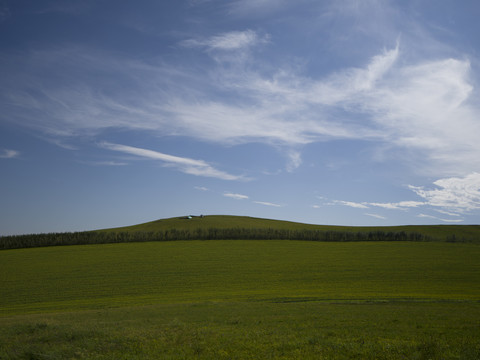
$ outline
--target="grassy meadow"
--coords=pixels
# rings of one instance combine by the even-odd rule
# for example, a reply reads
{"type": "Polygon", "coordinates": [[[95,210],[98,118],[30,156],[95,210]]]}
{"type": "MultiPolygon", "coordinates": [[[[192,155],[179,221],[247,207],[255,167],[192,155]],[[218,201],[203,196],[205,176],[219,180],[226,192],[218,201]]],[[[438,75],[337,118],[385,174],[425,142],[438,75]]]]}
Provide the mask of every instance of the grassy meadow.
{"type": "Polygon", "coordinates": [[[334,242],[212,240],[131,243],[35,248],[0,251],[0,359],[476,359],[480,357],[480,245],[467,243],[423,242],[334,242]]]}
{"type": "Polygon", "coordinates": [[[193,240],[289,240],[338,242],[367,241],[399,241],[469,243],[475,243],[480,244],[480,226],[476,225],[403,226],[378,227],[353,227],[316,225],[240,216],[211,215],[213,216],[185,216],[159,220],[131,226],[92,231],[0,236],[0,250],[55,246],[106,244],[116,243],[193,240]]]}
{"type": "Polygon", "coordinates": [[[304,230],[311,231],[363,233],[382,231],[381,232],[392,232],[397,233],[401,232],[422,234],[434,241],[443,241],[454,238],[460,242],[476,242],[480,243],[480,225],[416,225],[394,226],[341,226],[309,224],[294,222],[242,216],[218,215],[211,215],[201,217],[195,216],[190,219],[183,217],[177,217],[162,219],[131,226],[99,230],[106,232],[153,232],[173,229],[180,230],[190,230],[201,229],[205,230],[213,228],[221,229],[232,228],[263,229],[274,229],[300,231],[304,230]]]}

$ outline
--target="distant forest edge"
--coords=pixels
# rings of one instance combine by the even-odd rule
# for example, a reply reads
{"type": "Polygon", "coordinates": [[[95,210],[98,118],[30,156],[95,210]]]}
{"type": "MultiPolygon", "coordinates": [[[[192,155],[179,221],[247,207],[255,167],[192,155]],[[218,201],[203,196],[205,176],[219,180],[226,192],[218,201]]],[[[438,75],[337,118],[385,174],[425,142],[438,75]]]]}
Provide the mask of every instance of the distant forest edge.
{"type": "Polygon", "coordinates": [[[375,230],[353,231],[298,229],[291,230],[287,229],[263,228],[236,228],[219,228],[171,229],[152,231],[104,231],[72,232],[6,236],[0,237],[0,250],[52,246],[100,244],[137,242],[162,241],[195,240],[287,240],[335,242],[373,241],[426,241],[471,242],[480,243],[480,236],[465,238],[448,231],[443,238],[434,237],[418,232],[399,231],[375,230]]]}

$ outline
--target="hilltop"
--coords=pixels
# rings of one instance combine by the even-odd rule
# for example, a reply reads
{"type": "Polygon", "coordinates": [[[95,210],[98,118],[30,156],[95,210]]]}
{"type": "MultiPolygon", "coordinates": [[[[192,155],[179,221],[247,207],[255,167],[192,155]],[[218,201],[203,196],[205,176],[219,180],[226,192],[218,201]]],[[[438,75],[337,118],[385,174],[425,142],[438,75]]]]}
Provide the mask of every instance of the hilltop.
{"type": "Polygon", "coordinates": [[[52,246],[158,241],[199,240],[294,240],[341,242],[362,241],[420,241],[463,242],[480,243],[480,225],[424,225],[373,227],[362,227],[319,225],[242,216],[217,215],[201,216],[188,215],[179,217],[167,218],[136,225],[91,231],[64,233],[37,234],[0,237],[0,249],[7,249],[52,246]]]}
{"type": "Polygon", "coordinates": [[[204,229],[215,228],[220,229],[235,228],[264,229],[268,228],[297,230],[298,229],[323,229],[330,228],[334,229],[340,227],[332,226],[326,226],[307,224],[295,222],[243,216],[225,215],[188,215],[184,216],[161,219],[136,225],[114,228],[100,230],[100,231],[117,232],[154,232],[174,229],[181,230],[193,230],[199,228],[204,229]]]}
{"type": "Polygon", "coordinates": [[[414,225],[392,226],[348,226],[320,225],[245,216],[223,215],[209,215],[203,216],[187,215],[183,216],[161,219],[136,225],[98,230],[105,232],[153,232],[170,230],[191,231],[198,229],[206,230],[211,229],[229,229],[233,228],[242,229],[265,229],[294,230],[299,231],[303,230],[327,232],[331,232],[366,233],[371,232],[400,233],[400,232],[421,234],[432,240],[443,241],[448,239],[459,241],[480,241],[480,225],[414,225]]]}

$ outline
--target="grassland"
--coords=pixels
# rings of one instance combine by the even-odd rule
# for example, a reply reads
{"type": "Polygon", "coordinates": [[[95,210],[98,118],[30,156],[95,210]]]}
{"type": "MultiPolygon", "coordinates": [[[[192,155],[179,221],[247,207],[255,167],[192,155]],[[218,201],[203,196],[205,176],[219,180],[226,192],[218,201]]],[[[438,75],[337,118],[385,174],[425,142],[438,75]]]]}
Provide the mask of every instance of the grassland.
{"type": "Polygon", "coordinates": [[[0,330],[0,358],[5,359],[208,359],[446,359],[478,359],[480,352],[478,321],[480,314],[479,307],[463,303],[405,303],[365,304],[287,303],[270,304],[251,302],[223,303],[204,303],[145,306],[79,312],[33,315],[2,319],[0,330]]]}
{"type": "Polygon", "coordinates": [[[437,242],[362,242],[336,243],[288,241],[212,241],[153,242],[23,249],[0,251],[0,359],[321,359],[480,359],[480,246],[473,244],[437,242]]]}
{"type": "Polygon", "coordinates": [[[472,225],[369,227],[323,226],[282,221],[238,216],[198,216],[196,217],[179,217],[159,220],[137,225],[103,230],[67,233],[33,234],[0,237],[0,250],[52,246],[78,245],[134,242],[190,240],[269,240],[273,239],[290,240],[329,241],[422,241],[480,243],[480,226],[472,225]]]}
{"type": "Polygon", "coordinates": [[[480,225],[416,225],[394,226],[343,226],[321,225],[310,224],[242,216],[215,215],[201,217],[196,216],[189,219],[186,217],[176,217],[158,220],[136,225],[102,230],[106,232],[153,232],[173,229],[180,230],[188,230],[192,231],[198,228],[205,230],[212,228],[224,229],[229,228],[266,229],[297,230],[297,231],[306,230],[314,231],[349,232],[353,233],[364,232],[375,232],[379,231],[387,233],[392,232],[397,233],[401,232],[422,234],[433,240],[440,241],[444,241],[449,238],[455,237],[457,241],[480,242],[480,225]]]}

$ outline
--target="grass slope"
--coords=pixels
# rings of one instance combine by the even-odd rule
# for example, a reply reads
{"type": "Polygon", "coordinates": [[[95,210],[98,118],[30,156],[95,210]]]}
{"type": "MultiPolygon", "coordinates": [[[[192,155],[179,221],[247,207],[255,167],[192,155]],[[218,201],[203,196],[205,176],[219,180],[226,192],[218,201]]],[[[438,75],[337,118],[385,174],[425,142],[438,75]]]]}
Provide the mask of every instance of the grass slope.
{"type": "Polygon", "coordinates": [[[87,308],[117,305],[124,306],[162,302],[209,301],[327,301],[338,300],[373,301],[394,299],[399,300],[480,300],[480,246],[471,244],[425,243],[398,242],[336,243],[284,241],[213,241],[191,241],[135,243],[23,249],[0,252],[0,273],[3,279],[0,294],[0,313],[87,308]]]}
{"type": "Polygon", "coordinates": [[[340,243],[285,241],[216,241],[212,240],[138,243],[20,249],[0,252],[0,359],[356,359],[478,359],[480,355],[480,246],[473,244],[394,242],[340,243]]]}
{"type": "Polygon", "coordinates": [[[137,225],[101,230],[108,232],[154,232],[174,229],[181,230],[194,230],[198,228],[204,229],[217,228],[221,229],[226,228],[243,228],[266,229],[271,228],[276,229],[334,231],[345,232],[368,232],[373,231],[419,233],[427,236],[435,240],[445,241],[449,237],[455,236],[456,241],[461,241],[480,242],[480,225],[410,225],[404,226],[364,227],[338,226],[308,224],[243,216],[217,215],[209,215],[209,216],[186,218],[188,217],[176,217],[158,220],[137,225]]]}
{"type": "Polygon", "coordinates": [[[74,245],[159,241],[202,240],[292,240],[345,242],[343,241],[430,241],[474,243],[480,243],[480,226],[476,225],[399,226],[385,227],[355,227],[315,225],[276,220],[237,216],[215,216],[179,217],[159,220],[137,225],[93,231],[62,233],[36,234],[11,236],[0,236],[0,250],[51,246],[74,245]]]}
{"type": "Polygon", "coordinates": [[[206,230],[213,228],[223,229],[232,228],[247,228],[264,229],[273,228],[294,230],[307,229],[320,229],[320,226],[293,222],[242,216],[220,215],[210,215],[208,216],[194,216],[189,220],[187,216],[179,217],[167,218],[136,225],[102,230],[100,231],[117,232],[154,232],[174,229],[183,230],[194,230],[198,228],[206,230]]]}
{"type": "Polygon", "coordinates": [[[273,304],[243,303],[206,303],[164,304],[104,310],[21,316],[0,319],[0,359],[42,359],[49,360],[78,359],[145,360],[172,359],[261,359],[342,360],[351,359],[374,360],[436,359],[449,360],[478,360],[480,356],[479,325],[480,305],[470,303],[418,303],[348,304],[303,303],[273,304]]]}

